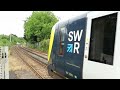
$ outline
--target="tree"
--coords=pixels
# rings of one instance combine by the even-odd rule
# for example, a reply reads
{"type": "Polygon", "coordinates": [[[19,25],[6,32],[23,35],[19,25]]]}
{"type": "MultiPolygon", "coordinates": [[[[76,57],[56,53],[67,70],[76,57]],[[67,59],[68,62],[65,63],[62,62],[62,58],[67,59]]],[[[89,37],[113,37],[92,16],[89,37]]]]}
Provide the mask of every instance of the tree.
{"type": "Polygon", "coordinates": [[[25,42],[25,40],[21,37],[17,37],[16,35],[12,34],[11,33],[11,37],[12,39],[10,43],[10,35],[2,35],[4,34],[0,35],[0,46],[9,46],[16,45],[17,41],[18,42],[22,44],[26,43],[25,42]]]}
{"type": "Polygon", "coordinates": [[[32,43],[40,42],[41,41],[45,39],[48,39],[50,36],[51,30],[54,24],[58,21],[54,14],[52,12],[48,11],[34,11],[31,16],[26,19],[24,25],[24,30],[25,28],[24,33],[24,39],[29,42],[32,43]]]}

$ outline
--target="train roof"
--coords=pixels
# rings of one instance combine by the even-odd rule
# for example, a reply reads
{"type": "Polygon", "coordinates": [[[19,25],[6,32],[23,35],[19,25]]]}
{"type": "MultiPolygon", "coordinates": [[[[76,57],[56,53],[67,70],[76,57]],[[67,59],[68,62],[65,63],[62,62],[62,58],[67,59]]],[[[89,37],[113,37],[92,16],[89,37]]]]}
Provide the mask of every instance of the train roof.
{"type": "Polygon", "coordinates": [[[103,14],[110,12],[119,12],[117,11],[89,11],[83,14],[80,14],[76,16],[72,17],[68,19],[61,20],[56,23],[56,25],[64,23],[68,23],[69,21],[69,23],[77,20],[82,18],[87,17],[88,13],[90,14],[94,14],[99,15],[99,13],[105,13],[103,14]]]}
{"type": "Polygon", "coordinates": [[[90,11],[87,12],[83,14],[80,14],[71,18],[58,21],[55,25],[57,25],[61,23],[67,23],[68,21],[71,22],[82,18],[87,17],[87,14],[93,11],[88,12],[90,11]]]}

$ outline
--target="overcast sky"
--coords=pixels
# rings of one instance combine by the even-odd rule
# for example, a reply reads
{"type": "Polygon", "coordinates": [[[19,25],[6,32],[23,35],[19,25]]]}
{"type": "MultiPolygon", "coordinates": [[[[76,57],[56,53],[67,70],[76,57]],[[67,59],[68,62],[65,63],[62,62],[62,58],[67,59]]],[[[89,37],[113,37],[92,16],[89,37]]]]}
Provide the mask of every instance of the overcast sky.
{"type": "Polygon", "coordinates": [[[53,13],[61,19],[61,20],[66,19],[77,16],[78,15],[88,12],[89,11],[53,11],[53,13]]]}
{"type": "MultiPolygon", "coordinates": [[[[0,34],[6,34],[4,35],[14,34],[18,36],[19,37],[23,37],[24,35],[24,25],[23,27],[24,23],[24,20],[26,20],[26,18],[30,16],[32,13],[32,11],[0,11],[0,34]]],[[[64,19],[68,19],[68,18],[76,16],[87,12],[88,11],[53,11],[54,14],[62,20],[64,19]]]]}

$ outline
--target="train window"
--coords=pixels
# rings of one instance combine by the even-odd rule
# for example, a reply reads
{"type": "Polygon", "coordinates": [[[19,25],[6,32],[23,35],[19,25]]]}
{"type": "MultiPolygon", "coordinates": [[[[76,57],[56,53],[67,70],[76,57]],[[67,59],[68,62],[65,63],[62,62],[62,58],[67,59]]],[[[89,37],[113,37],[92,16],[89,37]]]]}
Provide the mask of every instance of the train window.
{"type": "Polygon", "coordinates": [[[65,32],[65,27],[63,27],[63,29],[62,27],[60,31],[61,33],[61,41],[65,41],[64,40],[65,36],[64,38],[65,34],[64,36],[65,32]]]}
{"type": "Polygon", "coordinates": [[[113,13],[115,14],[112,14],[98,18],[92,19],[91,35],[90,42],[89,55],[88,59],[92,61],[94,61],[106,64],[113,65],[113,61],[114,49],[115,38],[116,28],[117,17],[117,13],[113,13]]]}
{"type": "Polygon", "coordinates": [[[64,44],[65,34],[64,36],[65,32],[65,27],[61,28],[59,32],[59,36],[60,40],[58,41],[60,41],[59,54],[59,55],[63,55],[64,53],[64,44]]]}

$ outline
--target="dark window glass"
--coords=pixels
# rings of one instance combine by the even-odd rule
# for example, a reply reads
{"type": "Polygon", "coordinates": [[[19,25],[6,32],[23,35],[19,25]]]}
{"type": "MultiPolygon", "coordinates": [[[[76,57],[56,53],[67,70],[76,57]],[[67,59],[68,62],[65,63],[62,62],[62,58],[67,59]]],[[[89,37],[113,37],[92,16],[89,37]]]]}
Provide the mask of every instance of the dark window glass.
{"type": "Polygon", "coordinates": [[[59,51],[59,55],[63,55],[64,53],[64,44],[65,34],[64,36],[65,32],[65,27],[61,28],[59,32],[59,38],[60,38],[59,42],[60,40],[59,45],[60,43],[59,51]]]}
{"type": "Polygon", "coordinates": [[[114,49],[115,38],[116,28],[117,17],[117,13],[113,13],[115,14],[112,14],[98,18],[93,19],[92,21],[91,34],[90,43],[89,54],[89,58],[88,58],[89,60],[98,62],[106,64],[113,65],[113,61],[114,49]]]}

